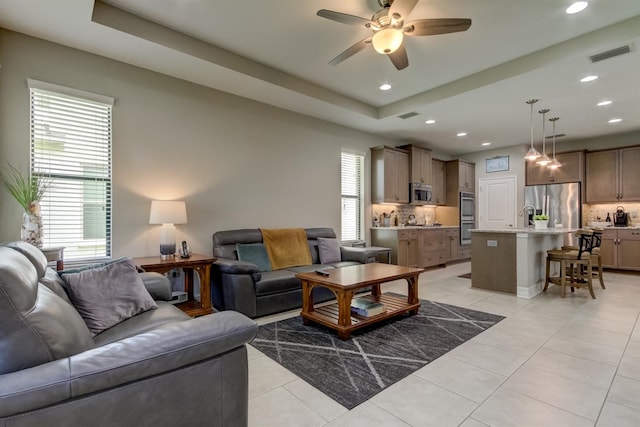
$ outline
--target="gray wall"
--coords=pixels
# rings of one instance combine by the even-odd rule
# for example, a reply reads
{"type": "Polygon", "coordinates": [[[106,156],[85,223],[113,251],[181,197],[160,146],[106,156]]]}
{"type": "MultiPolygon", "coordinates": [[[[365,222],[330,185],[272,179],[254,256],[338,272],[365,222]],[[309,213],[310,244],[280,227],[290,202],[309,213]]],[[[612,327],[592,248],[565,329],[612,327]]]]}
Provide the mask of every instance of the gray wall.
{"type": "MultiPolygon", "coordinates": [[[[10,162],[26,172],[29,158],[29,114],[27,77],[114,97],[113,131],[113,256],[155,255],[158,251],[159,227],[147,224],[151,199],[181,199],[187,202],[188,224],[176,226],[178,240],[187,239],[195,252],[211,254],[211,234],[218,230],[259,227],[267,228],[328,226],[340,233],[340,155],[342,148],[366,153],[366,200],[369,205],[369,147],[383,144],[396,145],[394,141],[297,114],[77,50],[5,30],[0,30],[0,163],[10,162]]],[[[3,188],[0,192],[0,241],[18,239],[21,210],[3,188]]],[[[368,213],[364,224],[371,223],[368,213]]]]}

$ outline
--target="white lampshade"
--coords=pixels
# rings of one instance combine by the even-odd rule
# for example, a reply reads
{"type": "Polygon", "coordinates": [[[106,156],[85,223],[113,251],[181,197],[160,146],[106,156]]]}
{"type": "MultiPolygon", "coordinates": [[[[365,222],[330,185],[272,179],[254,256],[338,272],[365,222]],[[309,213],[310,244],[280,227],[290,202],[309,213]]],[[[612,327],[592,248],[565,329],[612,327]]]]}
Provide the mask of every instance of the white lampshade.
{"type": "Polygon", "coordinates": [[[382,54],[389,54],[394,52],[402,45],[403,39],[403,31],[391,28],[387,28],[381,30],[377,32],[373,35],[372,42],[374,49],[378,52],[382,54]]]}
{"type": "Polygon", "coordinates": [[[151,206],[149,224],[162,224],[160,235],[160,252],[162,260],[175,256],[176,248],[175,229],[174,224],[182,224],[187,223],[186,205],[184,201],[157,201],[153,200],[151,206]]]}
{"type": "Polygon", "coordinates": [[[149,224],[182,224],[187,223],[186,205],[184,201],[162,201],[152,200],[149,220],[149,224]]]}

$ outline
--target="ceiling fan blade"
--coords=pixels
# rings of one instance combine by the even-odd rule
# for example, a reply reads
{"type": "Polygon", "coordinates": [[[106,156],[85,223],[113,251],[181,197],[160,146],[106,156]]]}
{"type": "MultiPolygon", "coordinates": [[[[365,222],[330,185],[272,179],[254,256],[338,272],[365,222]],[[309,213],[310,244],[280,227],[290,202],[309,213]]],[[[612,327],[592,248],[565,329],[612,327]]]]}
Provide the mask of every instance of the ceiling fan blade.
{"type": "Polygon", "coordinates": [[[389,18],[396,14],[400,16],[395,19],[405,19],[411,12],[415,7],[418,1],[419,0],[394,0],[390,7],[389,12],[389,18]]]}
{"type": "Polygon", "coordinates": [[[334,58],[328,63],[331,65],[336,65],[357,53],[361,51],[371,43],[371,38],[369,37],[358,42],[353,45],[334,58]]]}
{"type": "Polygon", "coordinates": [[[399,70],[401,70],[405,68],[409,65],[408,58],[405,47],[403,43],[397,50],[390,54],[387,55],[395,67],[399,70]]]}
{"type": "Polygon", "coordinates": [[[413,36],[425,36],[442,34],[465,31],[471,26],[471,19],[443,18],[438,19],[426,19],[416,20],[408,23],[404,26],[403,30],[406,35],[413,36]]]}
{"type": "Polygon", "coordinates": [[[364,18],[339,12],[332,11],[330,10],[322,9],[317,11],[317,16],[334,21],[350,25],[362,25],[368,28],[371,23],[369,19],[364,18]]]}

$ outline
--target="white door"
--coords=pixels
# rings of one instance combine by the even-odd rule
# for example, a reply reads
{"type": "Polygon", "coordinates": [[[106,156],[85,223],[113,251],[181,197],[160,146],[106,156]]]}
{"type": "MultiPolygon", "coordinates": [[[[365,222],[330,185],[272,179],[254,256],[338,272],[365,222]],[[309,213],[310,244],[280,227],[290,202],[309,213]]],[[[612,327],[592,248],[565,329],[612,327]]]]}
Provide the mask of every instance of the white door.
{"type": "Polygon", "coordinates": [[[483,178],[479,179],[479,193],[478,210],[479,216],[478,229],[502,229],[515,227],[517,223],[516,188],[517,180],[517,176],[503,176],[495,178],[483,178]]]}

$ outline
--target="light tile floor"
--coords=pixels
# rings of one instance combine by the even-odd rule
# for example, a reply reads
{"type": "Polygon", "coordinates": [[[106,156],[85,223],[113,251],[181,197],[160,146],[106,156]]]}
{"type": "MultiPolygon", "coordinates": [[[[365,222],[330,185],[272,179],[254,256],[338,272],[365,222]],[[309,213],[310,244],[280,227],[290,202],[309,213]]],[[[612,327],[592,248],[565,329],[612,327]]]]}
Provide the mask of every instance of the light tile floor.
{"type": "MultiPolygon", "coordinates": [[[[470,280],[456,277],[471,270],[468,262],[422,273],[418,295],[422,298],[506,316],[503,321],[349,411],[249,345],[249,423],[250,427],[289,426],[464,426],[640,426],[640,275],[617,272],[605,272],[606,291],[594,283],[597,300],[591,300],[586,289],[580,289],[561,300],[557,286],[529,301],[514,296],[470,288],[470,280]]],[[[263,324],[298,315],[299,310],[258,319],[258,323],[263,324]]],[[[406,293],[406,286],[402,281],[383,285],[383,291],[406,293]]]]}

